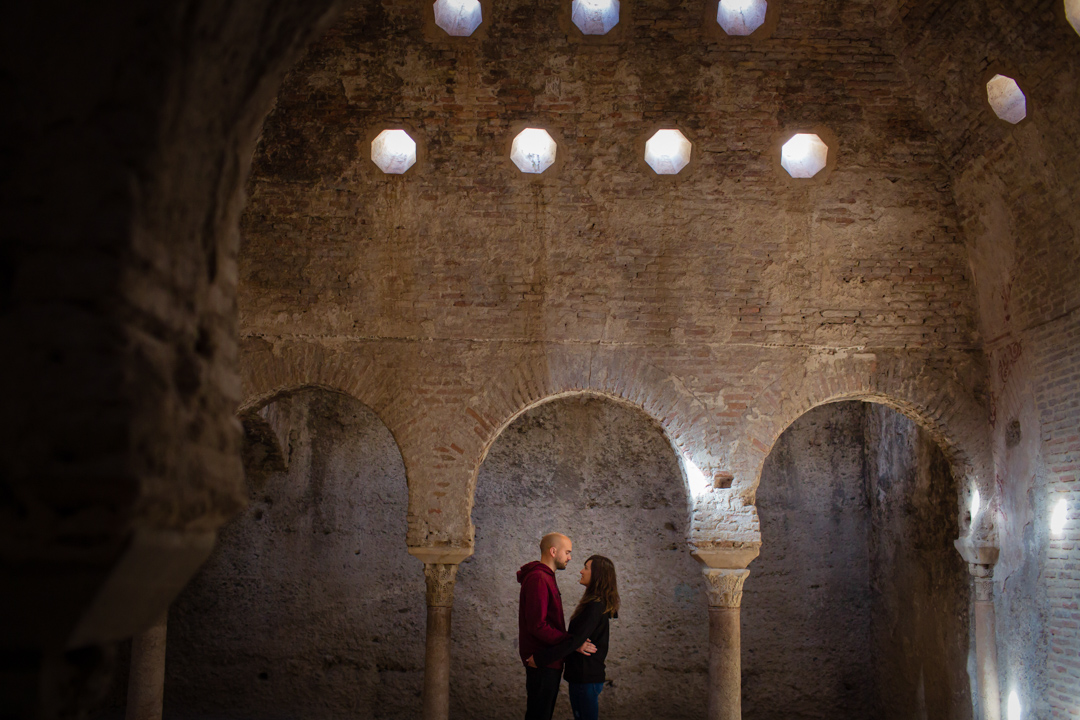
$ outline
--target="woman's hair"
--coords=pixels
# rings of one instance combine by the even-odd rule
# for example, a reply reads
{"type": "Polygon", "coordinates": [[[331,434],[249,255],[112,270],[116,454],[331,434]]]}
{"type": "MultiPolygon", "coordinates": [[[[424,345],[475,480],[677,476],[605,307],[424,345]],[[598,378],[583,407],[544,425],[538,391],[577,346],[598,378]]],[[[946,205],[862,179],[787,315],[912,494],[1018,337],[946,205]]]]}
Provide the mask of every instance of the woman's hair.
{"type": "Polygon", "coordinates": [[[590,602],[599,601],[604,603],[605,611],[613,616],[617,614],[620,602],[618,593],[615,569],[612,561],[604,556],[594,555],[586,560],[586,564],[591,563],[590,572],[590,581],[579,603],[571,617],[576,617],[590,602]]]}

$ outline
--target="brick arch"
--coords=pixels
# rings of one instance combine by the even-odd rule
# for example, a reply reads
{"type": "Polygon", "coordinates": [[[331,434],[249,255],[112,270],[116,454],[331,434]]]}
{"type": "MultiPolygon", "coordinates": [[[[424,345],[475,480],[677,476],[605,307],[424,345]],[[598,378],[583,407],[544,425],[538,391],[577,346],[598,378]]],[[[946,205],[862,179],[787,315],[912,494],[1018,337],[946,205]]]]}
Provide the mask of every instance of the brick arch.
{"type": "MultiPolygon", "coordinates": [[[[987,410],[971,387],[960,383],[955,373],[911,357],[861,359],[856,357],[808,363],[806,367],[786,373],[761,394],[747,425],[733,463],[737,473],[739,492],[752,502],[761,478],[764,462],[778,438],[797,419],[816,406],[851,400],[883,404],[907,416],[928,432],[943,450],[963,493],[977,486],[981,496],[993,502],[995,491],[987,410]]],[[[993,536],[993,512],[980,513],[980,526],[973,529],[980,538],[993,536]]],[[[961,533],[966,534],[970,528],[962,516],[961,533]]]]}
{"type": "Polygon", "coordinates": [[[299,345],[271,348],[260,343],[243,344],[239,363],[244,398],[237,413],[242,417],[258,410],[284,395],[307,389],[320,389],[350,396],[371,409],[392,434],[406,464],[407,473],[409,468],[409,448],[413,446],[410,431],[415,410],[402,403],[395,372],[377,362],[371,354],[362,352],[341,352],[314,345],[299,345]]]}
{"type": "MultiPolygon", "coordinates": [[[[512,422],[530,409],[561,398],[584,395],[604,398],[639,409],[660,426],[676,454],[692,459],[704,469],[716,465],[710,454],[719,446],[720,436],[703,401],[694,395],[679,378],[642,359],[640,355],[593,347],[581,348],[548,348],[521,361],[507,374],[491,383],[484,394],[466,410],[474,438],[469,486],[469,508],[471,512],[479,468],[495,440],[512,422]]],[[[686,487],[688,499],[694,501],[690,488],[686,487]]]]}

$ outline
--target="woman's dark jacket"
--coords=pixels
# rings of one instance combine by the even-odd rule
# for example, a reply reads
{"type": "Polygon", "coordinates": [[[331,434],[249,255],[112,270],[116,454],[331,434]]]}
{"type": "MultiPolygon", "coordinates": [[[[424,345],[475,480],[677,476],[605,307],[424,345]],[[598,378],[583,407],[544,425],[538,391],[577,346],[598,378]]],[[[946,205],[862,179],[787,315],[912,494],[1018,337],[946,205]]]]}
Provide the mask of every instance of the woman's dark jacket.
{"type": "Polygon", "coordinates": [[[604,610],[606,604],[598,599],[590,602],[576,615],[571,619],[568,631],[572,637],[562,643],[544,648],[534,653],[534,660],[539,667],[545,667],[555,660],[565,658],[564,677],[568,683],[582,684],[589,683],[601,683],[605,681],[605,660],[608,652],[609,634],[609,620],[612,616],[604,610]],[[597,651],[589,657],[575,651],[588,639],[597,647],[597,651]]]}

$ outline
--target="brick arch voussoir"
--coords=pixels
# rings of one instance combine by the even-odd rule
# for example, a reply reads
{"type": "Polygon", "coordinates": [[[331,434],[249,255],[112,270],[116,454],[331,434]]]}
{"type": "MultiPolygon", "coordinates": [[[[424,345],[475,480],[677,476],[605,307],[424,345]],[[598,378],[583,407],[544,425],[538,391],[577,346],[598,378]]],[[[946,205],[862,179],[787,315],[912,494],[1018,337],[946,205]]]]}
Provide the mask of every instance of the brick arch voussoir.
{"type": "Polygon", "coordinates": [[[673,446],[673,451],[687,456],[700,458],[719,447],[720,434],[713,424],[705,404],[691,392],[679,378],[632,354],[590,347],[581,349],[561,348],[537,352],[519,363],[508,373],[491,381],[481,395],[466,409],[469,441],[465,456],[470,460],[469,508],[475,493],[476,479],[480,466],[496,439],[513,421],[532,408],[560,398],[583,395],[601,397],[639,409],[659,425],[673,446]]]}
{"type": "Polygon", "coordinates": [[[303,390],[317,389],[344,394],[362,403],[375,413],[392,434],[404,461],[408,478],[411,457],[417,445],[413,437],[416,425],[415,404],[403,403],[397,375],[389,368],[376,363],[373,357],[362,353],[333,351],[322,347],[305,345],[271,351],[267,348],[242,348],[239,365],[244,399],[237,413],[242,418],[256,412],[278,399],[303,390]]]}

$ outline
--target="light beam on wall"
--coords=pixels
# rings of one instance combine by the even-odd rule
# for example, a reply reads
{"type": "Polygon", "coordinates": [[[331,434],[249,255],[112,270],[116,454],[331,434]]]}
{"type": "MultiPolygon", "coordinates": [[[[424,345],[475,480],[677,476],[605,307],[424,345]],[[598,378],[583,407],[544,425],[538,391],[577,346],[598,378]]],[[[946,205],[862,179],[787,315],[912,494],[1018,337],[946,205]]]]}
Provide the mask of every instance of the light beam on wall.
{"type": "Polygon", "coordinates": [[[974,488],[972,492],[969,509],[973,526],[975,523],[975,519],[981,508],[981,497],[978,488],[974,488]]]}
{"type": "Polygon", "coordinates": [[[1067,518],[1068,504],[1065,499],[1061,499],[1056,504],[1051,515],[1050,524],[1050,528],[1051,532],[1054,537],[1061,537],[1065,529],[1067,518]]]}
{"type": "Polygon", "coordinates": [[[1018,695],[1016,691],[1012,690],[1010,693],[1008,698],[1007,709],[1008,720],[1022,720],[1022,709],[1018,695]]]}
{"type": "Polygon", "coordinates": [[[696,464],[692,460],[687,457],[683,456],[682,459],[689,489],[692,497],[696,498],[700,497],[708,492],[711,486],[710,481],[696,464]]]}

